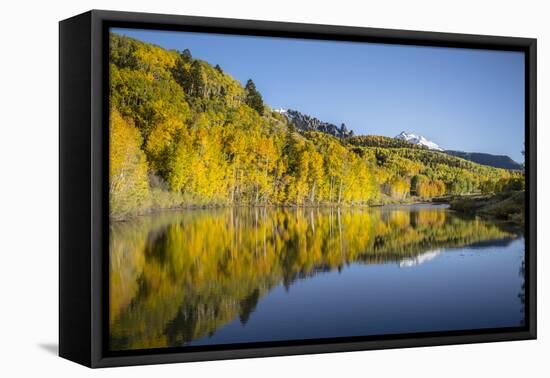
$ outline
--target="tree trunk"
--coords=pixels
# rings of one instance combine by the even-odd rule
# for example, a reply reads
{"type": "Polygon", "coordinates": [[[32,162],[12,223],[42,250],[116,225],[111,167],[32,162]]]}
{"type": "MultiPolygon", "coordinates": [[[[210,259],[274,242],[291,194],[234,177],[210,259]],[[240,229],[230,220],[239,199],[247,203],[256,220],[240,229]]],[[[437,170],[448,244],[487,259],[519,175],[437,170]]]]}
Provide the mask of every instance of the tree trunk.
{"type": "Polygon", "coordinates": [[[330,185],[329,200],[330,204],[332,204],[332,200],[333,186],[333,179],[334,179],[331,175],[330,181],[330,185]]]}
{"type": "Polygon", "coordinates": [[[310,198],[310,202],[313,204],[315,200],[315,194],[316,184],[314,181],[312,188],[310,198]]]}

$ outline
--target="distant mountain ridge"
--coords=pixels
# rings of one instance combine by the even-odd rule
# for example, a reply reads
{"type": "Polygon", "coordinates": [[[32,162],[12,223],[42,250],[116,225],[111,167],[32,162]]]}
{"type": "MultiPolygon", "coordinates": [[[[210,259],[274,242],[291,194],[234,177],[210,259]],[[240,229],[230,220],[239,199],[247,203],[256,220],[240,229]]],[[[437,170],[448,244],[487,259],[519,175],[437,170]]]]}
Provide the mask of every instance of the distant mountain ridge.
{"type": "Polygon", "coordinates": [[[483,165],[499,168],[514,170],[520,170],[524,167],[522,165],[516,162],[508,156],[504,155],[494,155],[486,153],[471,152],[467,152],[451,150],[445,150],[444,152],[448,154],[453,156],[458,157],[483,165]]]}
{"type": "Polygon", "coordinates": [[[446,150],[436,143],[421,135],[409,132],[403,131],[393,138],[366,135],[354,136],[353,130],[348,130],[344,123],[339,127],[331,123],[319,120],[319,119],[302,113],[296,110],[280,108],[273,110],[286,117],[298,130],[303,132],[310,131],[316,131],[325,133],[342,139],[347,138],[352,145],[374,146],[385,147],[417,147],[444,153],[476,163],[496,168],[500,168],[514,170],[522,170],[522,165],[505,155],[494,155],[486,153],[474,152],[466,152],[454,150],[446,150]],[[395,144],[391,142],[393,140],[404,144],[395,144]]]}
{"type": "Polygon", "coordinates": [[[302,113],[296,110],[279,108],[274,110],[283,115],[300,131],[319,131],[340,138],[345,138],[353,136],[353,131],[347,129],[346,125],[343,122],[340,127],[330,123],[322,121],[316,118],[302,113]]]}
{"type": "Polygon", "coordinates": [[[403,131],[394,138],[397,139],[406,141],[415,145],[438,151],[476,163],[497,168],[516,170],[522,170],[522,165],[516,162],[508,156],[504,155],[495,155],[486,153],[474,152],[467,152],[452,150],[445,150],[435,143],[420,135],[403,131]]]}

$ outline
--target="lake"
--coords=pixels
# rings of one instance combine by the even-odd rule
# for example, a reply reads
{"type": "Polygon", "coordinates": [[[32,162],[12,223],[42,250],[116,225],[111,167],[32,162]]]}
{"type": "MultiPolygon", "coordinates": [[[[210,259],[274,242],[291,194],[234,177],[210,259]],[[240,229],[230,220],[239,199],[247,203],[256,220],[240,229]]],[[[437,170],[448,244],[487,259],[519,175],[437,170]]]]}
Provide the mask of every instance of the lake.
{"type": "Polygon", "coordinates": [[[523,285],[524,237],[516,230],[488,220],[458,216],[444,205],[415,205],[362,209],[314,208],[234,208],[169,211],[122,222],[112,222],[110,227],[109,320],[111,350],[120,350],[353,336],[492,328],[521,326],[524,321],[523,285]]]}

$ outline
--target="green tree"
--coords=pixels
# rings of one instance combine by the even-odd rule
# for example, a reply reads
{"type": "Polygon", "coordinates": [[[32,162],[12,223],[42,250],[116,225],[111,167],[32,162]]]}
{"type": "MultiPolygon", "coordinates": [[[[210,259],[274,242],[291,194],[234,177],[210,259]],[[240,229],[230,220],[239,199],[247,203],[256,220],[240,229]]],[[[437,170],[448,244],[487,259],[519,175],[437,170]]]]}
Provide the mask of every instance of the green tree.
{"type": "Polygon", "coordinates": [[[190,74],[189,72],[188,92],[191,96],[198,97],[203,97],[204,95],[205,85],[203,75],[203,70],[200,62],[195,60],[191,65],[190,74]]]}
{"type": "Polygon", "coordinates": [[[175,60],[175,65],[172,70],[172,74],[176,82],[185,90],[189,85],[189,74],[188,63],[183,59],[181,55],[175,60]]]}
{"type": "Polygon", "coordinates": [[[190,50],[186,48],[180,54],[180,56],[185,63],[188,63],[192,61],[192,55],[190,50]]]}
{"type": "Polygon", "coordinates": [[[263,99],[261,95],[257,90],[254,82],[250,79],[246,82],[245,88],[246,94],[245,103],[253,109],[257,111],[262,116],[264,112],[264,106],[263,99]]]}

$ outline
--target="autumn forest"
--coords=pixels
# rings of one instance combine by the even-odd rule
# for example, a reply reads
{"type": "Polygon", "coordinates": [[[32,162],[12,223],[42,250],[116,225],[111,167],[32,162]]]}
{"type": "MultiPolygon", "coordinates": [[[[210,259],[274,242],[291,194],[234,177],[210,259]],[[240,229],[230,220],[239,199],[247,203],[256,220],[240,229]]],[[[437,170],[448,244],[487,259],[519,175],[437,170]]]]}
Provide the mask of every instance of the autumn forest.
{"type": "Polygon", "coordinates": [[[244,205],[263,206],[362,206],[430,199],[450,195],[498,192],[523,189],[523,172],[490,167],[384,136],[352,136],[340,138],[323,132],[298,130],[286,117],[270,108],[252,79],[243,86],[221,67],[193,57],[189,50],[168,50],[124,36],[110,34],[110,213],[113,219],[160,209],[244,205]]]}

